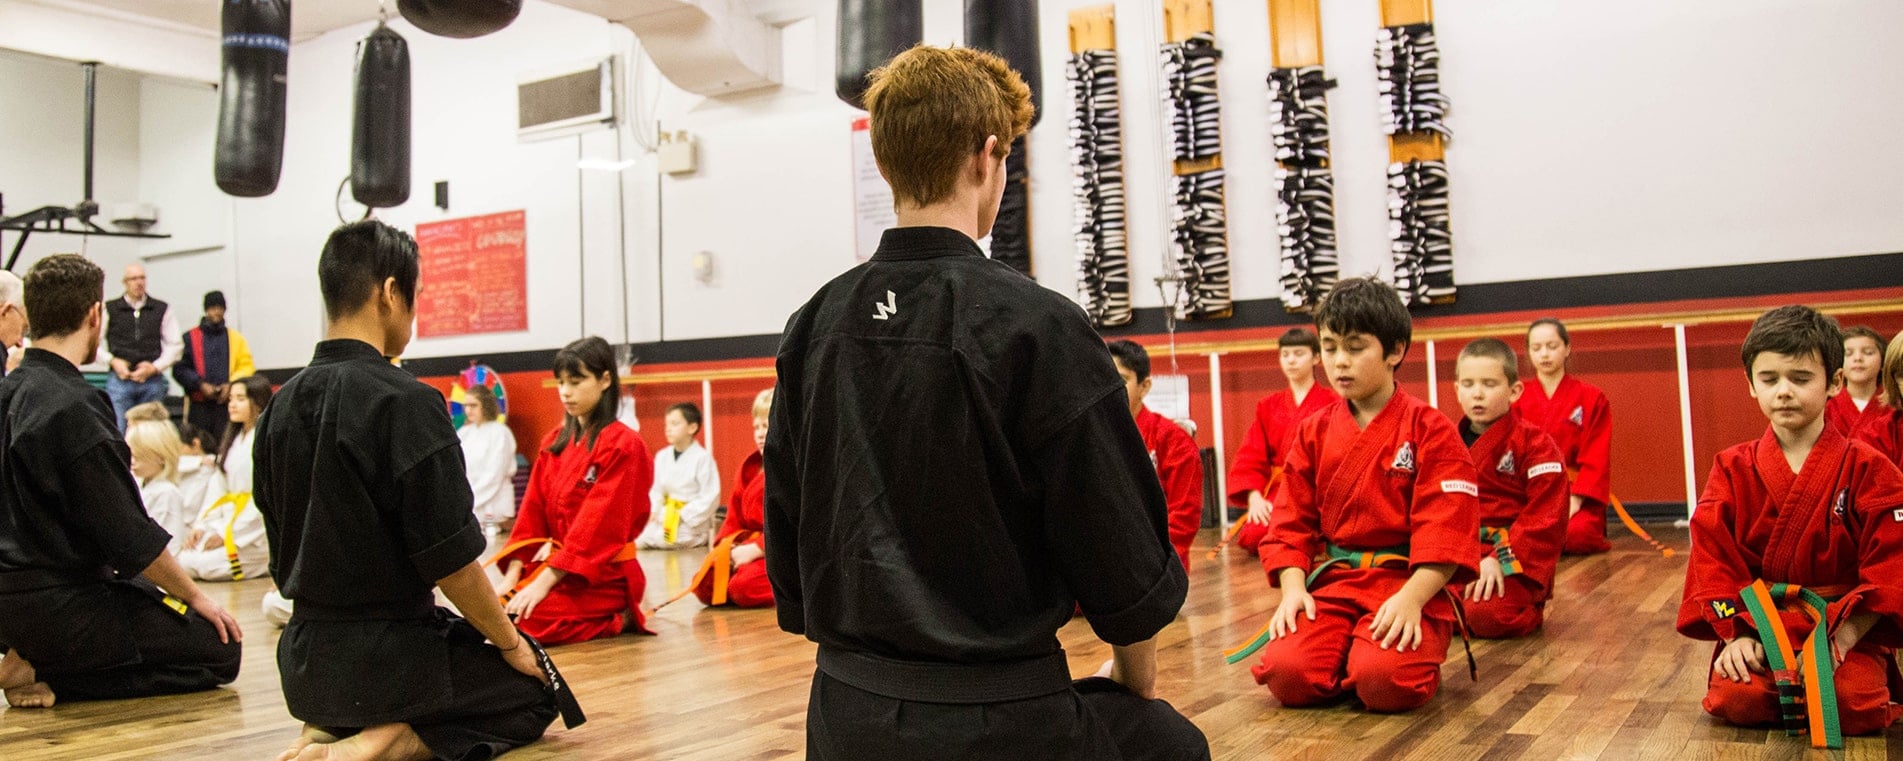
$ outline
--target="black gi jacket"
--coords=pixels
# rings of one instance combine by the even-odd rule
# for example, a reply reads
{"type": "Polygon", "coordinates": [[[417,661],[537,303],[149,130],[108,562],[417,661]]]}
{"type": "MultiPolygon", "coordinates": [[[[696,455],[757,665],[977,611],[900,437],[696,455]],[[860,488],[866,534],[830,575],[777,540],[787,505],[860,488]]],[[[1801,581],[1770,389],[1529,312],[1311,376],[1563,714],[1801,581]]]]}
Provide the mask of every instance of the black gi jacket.
{"type": "Polygon", "coordinates": [[[171,536],[148,517],[130,469],[130,451],[119,433],[107,395],[87,383],[77,368],[65,359],[44,350],[28,348],[17,371],[0,382],[0,436],[6,451],[0,462],[0,575],[20,579],[22,571],[97,577],[103,569],[130,576],[139,574],[163,552],[171,536]]]}
{"type": "MultiPolygon", "coordinates": [[[[826,285],[788,321],[777,360],[778,383],[764,455],[766,560],[782,628],[820,643],[822,670],[876,693],[897,696],[894,685],[871,685],[827,670],[829,649],[915,664],[994,665],[1045,659],[1061,652],[1055,634],[1080,607],[1099,637],[1116,645],[1148,640],[1175,617],[1186,595],[1186,576],[1167,540],[1165,499],[1107,350],[1078,306],[984,255],[964,233],[942,228],[900,228],[887,231],[876,256],[826,285]]],[[[1050,683],[1067,689],[1061,658],[1050,683]]]]}
{"type": "Polygon", "coordinates": [[[285,596],[295,601],[294,615],[279,643],[278,659],[288,710],[297,719],[325,726],[358,727],[400,721],[440,712],[453,697],[445,638],[447,615],[433,604],[434,583],[477,559],[487,546],[473,512],[460,446],[441,394],[385,360],[372,346],[353,339],[320,342],[310,366],[278,390],[257,426],[254,497],[263,517],[271,550],[271,570],[285,596]]]}

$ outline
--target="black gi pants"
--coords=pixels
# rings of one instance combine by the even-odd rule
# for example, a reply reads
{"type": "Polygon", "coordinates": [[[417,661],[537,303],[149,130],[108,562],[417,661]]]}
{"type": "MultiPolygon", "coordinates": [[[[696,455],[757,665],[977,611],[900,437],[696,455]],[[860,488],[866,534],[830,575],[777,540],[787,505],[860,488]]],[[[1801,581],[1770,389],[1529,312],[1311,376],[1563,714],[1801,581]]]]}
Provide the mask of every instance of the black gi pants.
{"type": "Polygon", "coordinates": [[[0,616],[0,648],[13,648],[35,668],[39,679],[47,683],[60,701],[133,698],[206,690],[234,681],[240,670],[241,647],[238,642],[221,643],[214,624],[189,611],[183,614],[163,602],[166,594],[147,581],[137,579],[93,582],[0,593],[0,608],[10,613],[0,616]]]}
{"type": "Polygon", "coordinates": [[[885,697],[858,688],[815,671],[806,728],[808,761],[902,760],[907,759],[1007,761],[1209,761],[1210,751],[1204,734],[1165,701],[1143,699],[1110,679],[1092,678],[1075,681],[1070,690],[1030,699],[984,704],[953,704],[918,702],[885,697]]]}
{"type": "MultiPolygon", "coordinates": [[[[457,618],[450,626],[456,631],[448,637],[448,672],[453,693],[450,704],[433,713],[409,719],[407,723],[436,758],[445,761],[484,761],[540,739],[558,712],[541,681],[516,671],[466,622],[457,618]]],[[[320,728],[341,739],[359,733],[363,727],[324,727],[320,728]]]]}

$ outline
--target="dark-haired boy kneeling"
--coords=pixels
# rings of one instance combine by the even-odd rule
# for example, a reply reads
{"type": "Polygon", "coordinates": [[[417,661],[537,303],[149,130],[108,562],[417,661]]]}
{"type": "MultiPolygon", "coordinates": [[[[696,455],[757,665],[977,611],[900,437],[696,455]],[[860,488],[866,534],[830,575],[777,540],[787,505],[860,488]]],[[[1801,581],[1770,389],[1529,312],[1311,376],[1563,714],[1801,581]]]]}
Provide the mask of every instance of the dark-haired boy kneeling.
{"type": "Polygon", "coordinates": [[[375,220],[344,225],[332,233],[320,257],[318,275],[330,324],[309,366],[280,388],[257,425],[255,497],[269,538],[272,576],[296,606],[278,644],[278,663],[287,710],[306,725],[301,737],[278,759],[488,759],[539,738],[557,713],[554,693],[544,688],[552,669],[506,617],[479,562],[487,541],[474,515],[459,442],[440,394],[385,359],[400,354],[410,341],[419,268],[415,243],[408,235],[375,220]],[[439,587],[467,620],[435,605],[432,588],[439,587]]]}
{"type": "Polygon", "coordinates": [[[1691,521],[1691,555],[1677,629],[1691,638],[1717,641],[1703,709],[1728,723],[1746,726],[1784,725],[1789,731],[1810,731],[1813,746],[1841,747],[1841,736],[1880,732],[1903,714],[1891,689],[1895,648],[1903,642],[1903,474],[1877,451],[1830,428],[1823,415],[1830,397],[1840,392],[1844,343],[1836,321],[1806,306],[1784,306],[1766,313],[1754,322],[1741,351],[1751,392],[1770,424],[1759,440],[1736,445],[1719,453],[1691,521]]]}

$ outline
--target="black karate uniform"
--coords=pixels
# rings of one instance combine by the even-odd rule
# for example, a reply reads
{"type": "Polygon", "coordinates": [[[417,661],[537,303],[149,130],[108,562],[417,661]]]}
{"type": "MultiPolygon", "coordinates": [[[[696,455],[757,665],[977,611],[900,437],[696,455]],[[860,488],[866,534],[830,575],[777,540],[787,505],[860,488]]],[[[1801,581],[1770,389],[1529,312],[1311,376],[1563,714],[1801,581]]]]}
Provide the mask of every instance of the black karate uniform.
{"type": "Polygon", "coordinates": [[[438,759],[484,759],[539,739],[557,712],[541,681],[515,671],[470,623],[434,604],[434,584],[480,557],[487,543],[474,516],[460,446],[440,393],[387,362],[373,347],[355,339],[320,342],[309,366],[277,391],[257,426],[255,494],[271,548],[271,570],[285,596],[296,604],[278,645],[278,665],[290,715],[342,737],[370,726],[406,721],[438,759]]]}
{"type": "Polygon", "coordinates": [[[1175,617],[1186,595],[1187,579],[1167,539],[1165,499],[1108,352],[1079,307],[983,254],[963,233],[941,228],[888,229],[873,259],[827,284],[788,322],[777,359],[778,383],[764,455],[766,561],[781,627],[820,644],[808,718],[808,754],[811,759],[1207,759],[1210,753],[1202,733],[1164,702],[1144,700],[1106,679],[1072,681],[1055,633],[1079,606],[1099,637],[1118,645],[1148,640],[1175,617]]]}
{"type": "Polygon", "coordinates": [[[138,575],[163,553],[171,536],[148,517],[130,470],[130,457],[105,394],[91,386],[69,360],[41,349],[28,349],[18,370],[0,382],[0,516],[0,649],[15,648],[61,701],[128,698],[203,690],[233,681],[239,673],[241,645],[220,642],[216,627],[138,575]]]}

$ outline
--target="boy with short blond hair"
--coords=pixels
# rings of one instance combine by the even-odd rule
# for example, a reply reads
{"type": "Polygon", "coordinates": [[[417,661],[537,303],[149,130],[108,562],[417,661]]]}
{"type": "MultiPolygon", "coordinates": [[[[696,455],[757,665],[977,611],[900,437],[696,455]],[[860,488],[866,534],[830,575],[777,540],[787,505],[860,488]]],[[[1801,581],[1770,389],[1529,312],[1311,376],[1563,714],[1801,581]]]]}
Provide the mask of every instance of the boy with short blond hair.
{"type": "MultiPolygon", "coordinates": [[[[1398,389],[1394,376],[1411,343],[1411,320],[1393,287],[1371,277],[1340,280],[1316,310],[1323,362],[1342,401],[1300,423],[1285,470],[1285,503],[1277,506],[1260,552],[1263,567],[1283,595],[1269,626],[1250,646],[1267,641],[1253,675],[1286,706],[1318,705],[1352,692],[1369,711],[1402,712],[1422,706],[1438,691],[1441,665],[1457,620],[1448,585],[1476,579],[1479,490],[1474,471],[1453,424],[1437,410],[1398,389]]],[[[1246,657],[1247,646],[1230,655],[1232,663],[1246,657]]]]}
{"type": "Polygon", "coordinates": [[[1465,346],[1456,363],[1457,397],[1464,415],[1458,426],[1480,481],[1481,553],[1477,580],[1465,588],[1466,621],[1474,637],[1507,638],[1529,635],[1542,625],[1545,601],[1550,598],[1565,532],[1568,486],[1562,455],[1550,436],[1519,418],[1513,407],[1524,388],[1518,377],[1516,354],[1504,341],[1483,337],[1465,346]]]}
{"type": "Polygon", "coordinates": [[[1903,642],[1903,473],[1867,445],[1850,441],[1824,421],[1825,407],[1840,387],[1844,342],[1835,321],[1806,306],[1787,306],[1769,311],[1754,323],[1741,349],[1750,389],[1770,423],[1763,436],[1719,453],[1691,521],[1691,554],[1677,629],[1688,637],[1717,641],[1703,709],[1728,723],[1745,726],[1784,726],[1789,733],[1809,732],[1814,747],[1841,747],[1841,736],[1881,732],[1900,716],[1888,678],[1894,667],[1894,649],[1903,642]]]}

